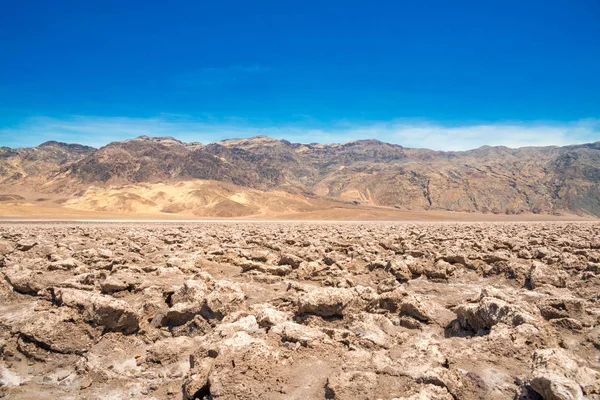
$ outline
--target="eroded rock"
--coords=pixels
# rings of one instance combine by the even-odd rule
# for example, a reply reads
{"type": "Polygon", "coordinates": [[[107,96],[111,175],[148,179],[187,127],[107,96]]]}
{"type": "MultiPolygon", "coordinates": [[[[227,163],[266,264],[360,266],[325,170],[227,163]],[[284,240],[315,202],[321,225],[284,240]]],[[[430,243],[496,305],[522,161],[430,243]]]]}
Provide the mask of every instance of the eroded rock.
{"type": "Polygon", "coordinates": [[[127,302],[108,296],[76,289],[54,288],[53,293],[53,300],[57,305],[71,307],[80,311],[84,319],[97,325],[101,326],[108,331],[120,331],[126,334],[130,334],[135,332],[139,325],[138,316],[127,302]]]}
{"type": "Polygon", "coordinates": [[[531,387],[545,399],[555,400],[582,399],[586,396],[600,395],[600,374],[584,366],[564,349],[557,348],[553,349],[536,350],[533,354],[531,387]]]}
{"type": "Polygon", "coordinates": [[[298,312],[301,314],[307,313],[319,315],[324,317],[339,316],[343,316],[345,310],[355,298],[355,292],[349,289],[339,288],[324,288],[322,289],[315,289],[305,293],[301,293],[298,298],[298,312]]]}

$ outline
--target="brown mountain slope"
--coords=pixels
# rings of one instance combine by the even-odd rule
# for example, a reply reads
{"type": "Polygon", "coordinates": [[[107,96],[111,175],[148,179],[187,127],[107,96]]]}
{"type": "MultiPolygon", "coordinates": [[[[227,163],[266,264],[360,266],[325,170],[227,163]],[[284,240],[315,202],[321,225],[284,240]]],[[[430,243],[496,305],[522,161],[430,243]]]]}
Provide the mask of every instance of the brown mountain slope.
{"type": "Polygon", "coordinates": [[[94,148],[77,144],[69,144],[53,141],[49,141],[33,148],[23,148],[13,149],[6,147],[0,147],[0,184],[7,185],[20,183],[28,179],[38,182],[46,180],[60,168],[71,164],[82,159],[86,156],[95,152],[94,148]]]}
{"type": "Polygon", "coordinates": [[[67,208],[85,211],[99,211],[116,213],[177,214],[183,217],[228,217],[273,216],[323,210],[336,205],[319,199],[305,199],[280,191],[265,192],[216,181],[188,180],[172,184],[156,183],[144,183],[120,186],[102,187],[91,186],[79,196],[68,199],[63,204],[67,208]]]}
{"type": "MultiPolygon", "coordinates": [[[[261,136],[252,138],[226,140],[206,145],[184,143],[172,138],[154,138],[144,137],[113,143],[96,150],[75,145],[42,145],[32,149],[3,149],[0,158],[3,194],[17,194],[35,178],[38,190],[50,193],[61,193],[71,200],[73,205],[90,196],[90,185],[111,191],[110,187],[144,183],[173,185],[177,182],[203,180],[217,181],[266,193],[283,190],[299,199],[319,198],[409,210],[444,210],[469,212],[513,214],[528,213],[571,213],[600,216],[600,143],[561,147],[532,147],[516,149],[486,146],[465,152],[446,152],[407,148],[374,140],[365,140],[339,144],[300,144],[261,136]],[[50,158],[47,147],[53,148],[56,155],[50,158]],[[9,184],[16,189],[10,192],[9,184]]],[[[220,209],[236,209],[243,213],[236,202],[224,194],[220,209]]],[[[205,207],[189,201],[181,201],[185,205],[169,206],[184,212],[205,207]]],[[[142,193],[135,193],[143,199],[154,202],[142,193]]],[[[124,194],[123,205],[133,200],[124,194]]]]}

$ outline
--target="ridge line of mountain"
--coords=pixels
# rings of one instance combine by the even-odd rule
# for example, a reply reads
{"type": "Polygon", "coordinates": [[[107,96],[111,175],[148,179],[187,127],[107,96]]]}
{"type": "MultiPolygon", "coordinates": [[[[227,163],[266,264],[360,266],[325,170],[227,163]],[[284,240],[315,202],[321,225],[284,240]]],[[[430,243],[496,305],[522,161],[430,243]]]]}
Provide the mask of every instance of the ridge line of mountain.
{"type": "MultiPolygon", "coordinates": [[[[278,190],[302,197],[310,196],[356,204],[391,207],[409,210],[442,210],[487,213],[519,214],[524,213],[569,213],[600,216],[600,142],[566,146],[524,147],[515,149],[499,146],[485,146],[467,151],[449,152],[409,148],[372,139],[354,141],[341,144],[302,144],[261,136],[239,139],[229,139],[206,144],[183,142],[171,137],[142,137],[111,143],[98,149],[87,146],[50,141],[32,148],[0,148],[0,192],[19,195],[10,188],[80,196],[93,186],[118,186],[199,180],[220,182],[263,192],[278,190]]],[[[236,200],[229,199],[227,205],[239,208],[236,200]]]]}
{"type": "Polygon", "coordinates": [[[13,148],[6,146],[0,146],[0,148],[13,150],[26,149],[31,149],[39,147],[55,145],[64,147],[71,146],[79,146],[96,150],[111,144],[137,140],[143,140],[160,142],[163,141],[173,141],[183,145],[194,146],[200,145],[205,146],[230,142],[235,142],[250,141],[258,139],[266,139],[274,141],[285,142],[295,145],[303,145],[340,146],[363,142],[371,142],[394,146],[399,146],[405,149],[412,150],[421,150],[444,153],[461,153],[485,149],[500,149],[513,150],[532,149],[555,148],[574,148],[588,146],[600,147],[600,141],[574,144],[565,145],[561,146],[557,145],[533,146],[512,147],[501,145],[484,145],[477,147],[464,150],[435,150],[424,147],[406,147],[400,144],[382,141],[374,138],[360,139],[343,142],[332,142],[328,143],[312,142],[308,143],[300,142],[291,142],[285,139],[279,139],[265,135],[258,135],[250,137],[225,139],[209,142],[205,144],[201,142],[184,142],[172,136],[155,136],[142,135],[135,137],[117,141],[110,142],[100,147],[95,147],[78,143],[69,143],[60,141],[50,140],[42,143],[36,146],[26,147],[17,147],[13,148]]]}

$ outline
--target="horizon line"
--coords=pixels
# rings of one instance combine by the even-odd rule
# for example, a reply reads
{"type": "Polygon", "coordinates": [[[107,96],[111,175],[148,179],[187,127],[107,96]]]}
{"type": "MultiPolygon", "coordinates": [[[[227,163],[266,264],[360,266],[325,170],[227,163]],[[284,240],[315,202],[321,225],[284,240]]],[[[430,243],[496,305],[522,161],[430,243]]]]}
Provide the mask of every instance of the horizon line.
{"type": "Polygon", "coordinates": [[[600,119],[592,118],[570,121],[505,121],[493,122],[459,121],[449,122],[420,119],[397,119],[386,121],[359,120],[317,121],[307,123],[297,122],[251,121],[237,118],[206,119],[183,116],[160,115],[147,118],[87,116],[75,116],[57,117],[32,117],[11,125],[0,127],[0,145],[15,148],[35,147],[37,143],[52,141],[80,144],[98,148],[110,143],[142,137],[171,137],[184,143],[217,143],[226,140],[240,140],[260,136],[304,144],[342,144],[362,140],[374,140],[413,149],[430,149],[436,151],[466,151],[486,146],[496,147],[501,146],[513,149],[528,147],[565,146],[600,141],[600,119]]]}
{"type": "Polygon", "coordinates": [[[263,138],[281,142],[285,141],[291,144],[307,145],[340,146],[352,143],[373,141],[392,146],[398,146],[404,149],[415,150],[426,150],[443,153],[452,153],[467,152],[484,148],[502,148],[512,150],[516,150],[530,148],[560,148],[578,146],[583,146],[593,144],[600,143],[600,140],[559,145],[555,144],[541,145],[532,145],[513,147],[502,145],[489,145],[485,144],[478,147],[471,148],[464,150],[437,150],[425,147],[410,147],[395,143],[383,141],[373,137],[370,138],[351,140],[344,142],[296,142],[285,139],[281,139],[266,135],[257,135],[245,137],[234,137],[215,141],[205,142],[194,141],[188,142],[179,139],[173,136],[159,136],[139,135],[141,136],[127,138],[109,142],[99,147],[92,146],[76,142],[66,142],[51,139],[34,146],[23,146],[19,147],[1,146],[12,150],[27,149],[35,148],[50,144],[56,144],[69,146],[74,145],[88,147],[97,150],[101,149],[115,143],[120,143],[140,139],[168,139],[176,141],[187,146],[196,145],[200,145],[204,147],[213,144],[218,144],[222,142],[248,140],[263,138]]]}

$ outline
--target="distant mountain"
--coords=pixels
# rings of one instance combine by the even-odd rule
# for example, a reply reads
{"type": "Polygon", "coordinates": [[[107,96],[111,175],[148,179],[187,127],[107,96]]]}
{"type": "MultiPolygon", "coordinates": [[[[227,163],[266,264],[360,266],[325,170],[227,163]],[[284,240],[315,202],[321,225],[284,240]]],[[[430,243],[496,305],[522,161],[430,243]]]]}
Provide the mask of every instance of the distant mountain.
{"type": "Polygon", "coordinates": [[[36,147],[30,148],[21,148],[13,149],[6,147],[0,147],[0,183],[5,184],[18,183],[25,179],[32,181],[46,181],[50,176],[55,175],[58,170],[82,159],[86,156],[92,154],[96,149],[90,147],[77,144],[70,144],[53,141],[48,141],[36,147]]]}
{"type": "Polygon", "coordinates": [[[340,144],[300,144],[261,136],[245,139],[226,140],[209,144],[185,143],[169,137],[154,138],[144,136],[134,139],[112,143],[97,150],[86,146],[49,142],[30,149],[0,148],[0,186],[8,193],[7,185],[24,188],[35,185],[39,191],[83,193],[87,188],[149,183],[153,184],[197,180],[212,180],[260,191],[282,191],[299,196],[415,210],[443,210],[488,213],[571,213],[600,216],[600,142],[564,147],[528,147],[516,149],[486,146],[469,151],[447,152],[407,148],[374,140],[363,140],[340,144]]]}

